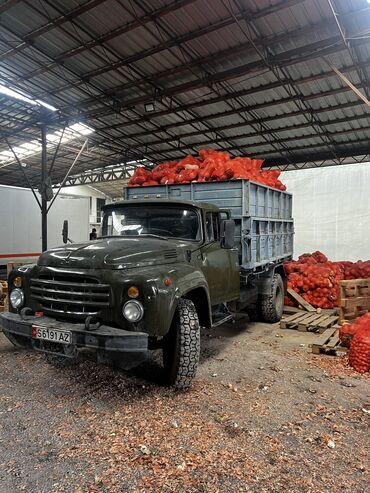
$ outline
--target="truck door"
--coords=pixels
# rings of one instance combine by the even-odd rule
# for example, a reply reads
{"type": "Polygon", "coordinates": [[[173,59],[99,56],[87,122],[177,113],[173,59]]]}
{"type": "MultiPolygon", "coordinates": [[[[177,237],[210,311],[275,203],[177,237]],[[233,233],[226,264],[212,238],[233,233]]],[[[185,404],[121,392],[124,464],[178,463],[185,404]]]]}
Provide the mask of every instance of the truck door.
{"type": "Polygon", "coordinates": [[[205,225],[205,233],[206,241],[201,250],[201,255],[202,269],[208,282],[212,306],[226,301],[230,301],[239,297],[240,282],[238,253],[237,249],[223,249],[220,245],[220,216],[218,212],[206,212],[205,225]]]}

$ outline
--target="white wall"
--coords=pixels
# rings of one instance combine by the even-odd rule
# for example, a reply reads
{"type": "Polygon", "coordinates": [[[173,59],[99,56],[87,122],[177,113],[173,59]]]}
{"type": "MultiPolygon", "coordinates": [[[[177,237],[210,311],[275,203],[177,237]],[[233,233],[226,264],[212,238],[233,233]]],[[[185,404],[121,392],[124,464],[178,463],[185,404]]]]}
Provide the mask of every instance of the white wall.
{"type": "MultiPolygon", "coordinates": [[[[0,186],[0,255],[32,253],[41,252],[41,212],[31,191],[23,188],[0,186]]],[[[89,199],[85,197],[59,195],[48,214],[48,248],[63,244],[61,234],[64,218],[69,220],[69,235],[72,240],[77,242],[89,240],[89,199]]],[[[0,257],[0,265],[16,259],[0,257]]]]}
{"type": "Polygon", "coordinates": [[[349,165],[283,172],[281,179],[286,185],[289,192],[293,193],[293,215],[295,223],[294,258],[305,252],[320,250],[333,261],[346,260],[355,261],[360,259],[365,260],[370,259],[370,163],[362,163],[349,165]]]}
{"type": "Polygon", "coordinates": [[[90,229],[97,224],[97,198],[109,199],[106,195],[91,186],[87,185],[79,185],[77,186],[65,187],[61,189],[61,193],[69,195],[85,196],[91,198],[90,218],[89,219],[90,225],[90,229]]]}

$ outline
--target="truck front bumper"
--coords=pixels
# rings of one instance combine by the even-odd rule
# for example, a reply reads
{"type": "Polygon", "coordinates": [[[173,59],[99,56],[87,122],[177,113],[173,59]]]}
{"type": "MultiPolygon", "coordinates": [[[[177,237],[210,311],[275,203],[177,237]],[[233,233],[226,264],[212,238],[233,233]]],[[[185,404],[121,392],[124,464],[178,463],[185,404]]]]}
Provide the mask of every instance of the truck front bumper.
{"type": "Polygon", "coordinates": [[[77,356],[78,351],[84,348],[96,349],[100,354],[114,357],[115,360],[119,359],[121,367],[128,369],[138,365],[148,357],[148,334],[141,332],[134,332],[103,325],[94,330],[86,330],[85,325],[80,323],[73,323],[63,322],[44,316],[40,317],[32,316],[25,316],[23,319],[20,315],[6,312],[0,314],[0,325],[3,329],[5,335],[8,333],[14,336],[20,336],[30,340],[32,346],[35,350],[50,353],[57,353],[58,355],[72,358],[77,356]],[[71,344],[64,344],[46,341],[32,337],[32,327],[37,326],[52,330],[66,331],[71,333],[71,344]]]}

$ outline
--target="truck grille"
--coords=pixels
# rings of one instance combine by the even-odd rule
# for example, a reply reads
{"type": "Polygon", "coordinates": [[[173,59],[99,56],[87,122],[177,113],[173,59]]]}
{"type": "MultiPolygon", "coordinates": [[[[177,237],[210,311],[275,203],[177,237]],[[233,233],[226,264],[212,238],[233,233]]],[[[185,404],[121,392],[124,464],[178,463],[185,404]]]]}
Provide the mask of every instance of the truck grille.
{"type": "Polygon", "coordinates": [[[100,284],[98,280],[91,278],[80,278],[76,276],[43,275],[36,279],[31,279],[31,299],[38,301],[45,313],[70,315],[84,317],[91,315],[96,315],[103,308],[109,307],[110,303],[110,286],[105,284],[100,284]]]}

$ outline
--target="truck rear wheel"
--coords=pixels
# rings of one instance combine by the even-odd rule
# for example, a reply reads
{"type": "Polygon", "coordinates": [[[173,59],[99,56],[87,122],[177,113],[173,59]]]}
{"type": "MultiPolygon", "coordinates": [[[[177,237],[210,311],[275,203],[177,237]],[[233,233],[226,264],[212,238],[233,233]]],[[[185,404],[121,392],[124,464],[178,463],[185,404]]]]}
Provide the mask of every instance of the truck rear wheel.
{"type": "Polygon", "coordinates": [[[279,321],[282,317],[284,306],[284,286],[283,281],[280,275],[276,273],[272,278],[270,286],[270,293],[266,295],[261,295],[258,302],[258,306],[262,321],[271,323],[275,323],[279,321]]]}
{"type": "Polygon", "coordinates": [[[24,337],[19,335],[15,335],[3,329],[3,333],[8,340],[16,347],[21,348],[30,348],[31,344],[30,340],[26,337],[24,337]]]}
{"type": "Polygon", "coordinates": [[[198,316],[193,302],[186,299],[180,299],[171,329],[164,339],[163,354],[163,358],[166,380],[168,384],[180,389],[186,389],[190,387],[195,376],[199,360],[200,350],[200,329],[198,316]]]}

